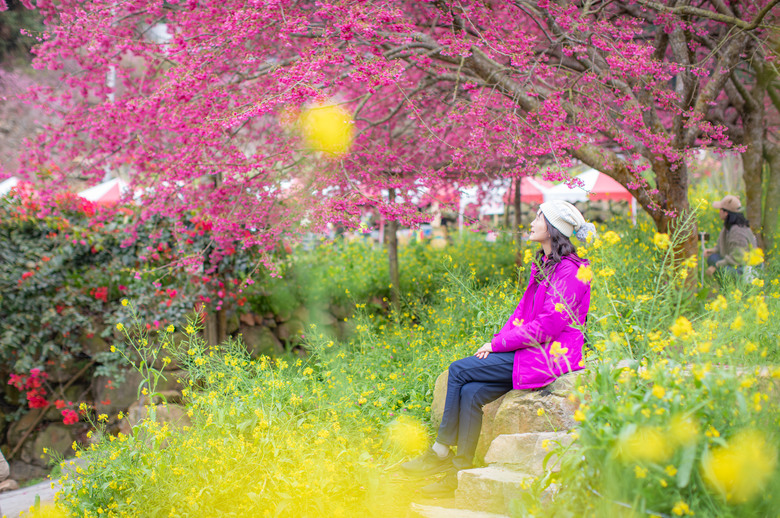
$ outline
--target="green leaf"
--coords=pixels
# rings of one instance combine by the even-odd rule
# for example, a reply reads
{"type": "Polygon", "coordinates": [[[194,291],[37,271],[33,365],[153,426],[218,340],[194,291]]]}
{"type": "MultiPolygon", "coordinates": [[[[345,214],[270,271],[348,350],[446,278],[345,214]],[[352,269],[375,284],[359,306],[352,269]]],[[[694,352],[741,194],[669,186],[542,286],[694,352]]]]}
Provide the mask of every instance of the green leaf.
{"type": "Polygon", "coordinates": [[[681,461],[677,474],[677,488],[685,488],[689,483],[691,474],[696,456],[697,446],[695,442],[693,444],[686,446],[683,450],[681,461]]]}

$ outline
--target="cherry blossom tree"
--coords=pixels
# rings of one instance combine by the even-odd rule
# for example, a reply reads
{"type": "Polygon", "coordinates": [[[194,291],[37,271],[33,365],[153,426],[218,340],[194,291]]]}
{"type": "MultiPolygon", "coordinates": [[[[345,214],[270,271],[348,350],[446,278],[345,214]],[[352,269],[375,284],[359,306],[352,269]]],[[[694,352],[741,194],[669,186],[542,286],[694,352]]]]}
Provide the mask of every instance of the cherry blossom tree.
{"type": "MultiPolygon", "coordinates": [[[[58,114],[61,122],[38,136],[24,160],[24,173],[32,177],[53,160],[68,160],[83,178],[100,179],[109,171],[122,171],[143,192],[145,213],[189,213],[210,221],[222,246],[238,241],[267,251],[304,221],[313,229],[329,222],[356,227],[361,207],[373,205],[389,219],[412,223],[421,217],[408,201],[413,191],[462,180],[474,183],[490,175],[522,176],[552,163],[547,176],[560,180],[566,167],[581,162],[607,173],[629,189],[663,233],[671,230],[676,217],[688,210],[686,161],[699,146],[732,147],[728,126],[709,116],[749,48],[766,48],[779,0],[745,1],[705,0],[696,5],[677,0],[617,2],[560,0],[354,1],[232,0],[102,0],[37,2],[48,28],[36,50],[35,66],[62,70],[63,90],[40,89],[33,94],[37,103],[58,114]],[[354,114],[355,138],[348,153],[332,155],[308,148],[296,129],[300,109],[315,101],[337,103],[354,114]],[[396,196],[378,197],[383,190],[396,196]]],[[[692,228],[679,256],[695,253],[695,233],[692,228]]],[[[65,181],[63,175],[45,177],[52,186],[65,181]]]]}

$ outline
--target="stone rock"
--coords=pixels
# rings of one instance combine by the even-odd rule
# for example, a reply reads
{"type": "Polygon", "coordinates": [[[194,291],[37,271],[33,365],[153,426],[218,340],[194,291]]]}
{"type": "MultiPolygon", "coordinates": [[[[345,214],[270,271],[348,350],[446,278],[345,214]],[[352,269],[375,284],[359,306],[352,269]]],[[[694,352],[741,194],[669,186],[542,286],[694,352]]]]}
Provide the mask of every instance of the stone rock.
{"type": "Polygon", "coordinates": [[[295,318],[303,322],[310,322],[310,313],[309,309],[304,306],[300,306],[292,312],[291,318],[295,318]]]}
{"type": "Polygon", "coordinates": [[[49,465],[49,461],[53,453],[63,458],[76,454],[71,447],[76,437],[74,428],[61,423],[52,423],[38,433],[32,445],[33,454],[30,463],[44,467],[49,465]],[[48,452],[44,454],[44,449],[48,452]]]}
{"type": "Polygon", "coordinates": [[[17,481],[13,479],[7,479],[0,482],[0,493],[17,490],[20,487],[17,481]]]}
{"type": "Polygon", "coordinates": [[[0,437],[5,437],[5,432],[7,429],[9,424],[6,420],[6,415],[1,406],[0,408],[0,437]]]}
{"type": "Polygon", "coordinates": [[[22,400],[24,399],[21,394],[20,391],[13,386],[9,384],[5,383],[2,388],[3,394],[3,398],[5,402],[15,407],[20,406],[22,400]]]}
{"type": "MultiPolygon", "coordinates": [[[[239,321],[247,326],[252,327],[256,325],[256,315],[255,315],[251,313],[244,313],[239,316],[239,321]]],[[[262,322],[262,320],[259,321],[262,322]]]]}
{"type": "Polygon", "coordinates": [[[52,366],[46,370],[48,377],[47,381],[51,384],[63,384],[67,382],[87,363],[85,360],[79,361],[72,357],[68,358],[65,358],[57,365],[52,366]]]}
{"type": "Polygon", "coordinates": [[[263,319],[265,320],[261,320],[259,325],[262,325],[271,329],[273,329],[277,327],[277,323],[275,319],[263,319]]]}
{"type": "Polygon", "coordinates": [[[276,333],[278,337],[282,342],[293,343],[298,343],[301,339],[301,337],[304,332],[304,322],[294,317],[290,319],[290,320],[279,325],[276,333]]]}
{"type": "Polygon", "coordinates": [[[40,478],[48,474],[47,470],[39,466],[23,462],[19,460],[12,460],[10,464],[10,478],[21,482],[37,478],[40,478]]]}
{"type": "Polygon", "coordinates": [[[100,414],[107,414],[111,416],[127,409],[132,403],[138,399],[138,388],[143,377],[135,370],[125,369],[121,371],[124,377],[123,381],[117,381],[105,376],[101,376],[94,378],[92,388],[95,399],[95,405],[96,411],[100,414]]]}
{"type": "Polygon", "coordinates": [[[247,349],[253,357],[258,357],[264,355],[274,357],[283,353],[284,348],[279,340],[269,328],[263,326],[243,327],[240,336],[247,349]]]}
{"type": "Polygon", "coordinates": [[[352,313],[350,309],[344,306],[338,305],[334,305],[330,307],[330,312],[334,317],[338,321],[343,321],[344,318],[348,318],[352,313]]]}
{"type": "Polygon", "coordinates": [[[435,382],[433,398],[431,405],[431,417],[436,429],[441,422],[444,410],[444,406],[447,390],[448,370],[444,370],[437,378],[435,382]]]}
{"type": "Polygon", "coordinates": [[[530,475],[499,467],[488,467],[459,471],[458,476],[458,487],[455,493],[455,499],[457,507],[494,513],[505,513],[511,501],[520,497],[526,490],[532,479],[530,475]]]}
{"type": "Polygon", "coordinates": [[[238,315],[234,312],[227,317],[226,324],[226,331],[228,335],[232,335],[234,333],[239,330],[240,324],[240,320],[238,315]]]}
{"type": "Polygon", "coordinates": [[[0,453],[0,481],[6,480],[9,476],[10,472],[10,468],[5,456],[0,453]]]}
{"type": "MultiPolygon", "coordinates": [[[[534,390],[513,390],[483,407],[483,418],[482,429],[477,449],[477,459],[482,459],[490,444],[498,435],[537,432],[551,432],[571,429],[577,424],[572,417],[579,403],[570,401],[568,396],[572,391],[581,370],[562,376],[546,387],[534,390]],[[544,415],[538,415],[539,408],[544,410],[544,415]]],[[[433,400],[431,406],[432,419],[434,423],[440,423],[443,412],[447,385],[448,373],[446,369],[436,380],[433,400]]]]}
{"type": "Polygon", "coordinates": [[[40,411],[36,409],[25,414],[17,421],[10,425],[7,437],[7,441],[10,447],[15,447],[24,434],[33,426],[33,424],[37,419],[40,411]]]}
{"type": "MultiPolygon", "coordinates": [[[[160,424],[168,423],[173,428],[182,428],[191,426],[191,420],[184,406],[175,404],[169,404],[167,405],[155,405],[155,421],[160,424]]],[[[140,401],[137,401],[128,408],[127,417],[120,424],[120,431],[125,434],[130,434],[133,427],[145,419],[149,416],[149,407],[140,401]]]]}
{"type": "Polygon", "coordinates": [[[99,353],[110,352],[110,343],[96,333],[91,336],[84,334],[79,339],[79,343],[85,352],[92,357],[99,353]]]}
{"type": "Polygon", "coordinates": [[[329,312],[321,309],[311,310],[309,319],[303,321],[316,324],[317,326],[321,326],[325,327],[332,326],[336,323],[336,318],[329,312]]]}
{"type": "Polygon", "coordinates": [[[425,518],[508,518],[506,515],[463,509],[425,505],[415,503],[411,503],[411,512],[415,515],[425,518]]]}
{"type": "MultiPolygon", "coordinates": [[[[484,458],[485,462],[491,465],[498,465],[540,477],[545,471],[544,459],[555,446],[557,442],[565,446],[570,445],[573,441],[572,435],[566,432],[542,432],[540,433],[533,433],[500,435],[492,441],[484,458]]],[[[553,454],[548,461],[546,472],[552,472],[561,471],[558,457],[553,454]]]]}

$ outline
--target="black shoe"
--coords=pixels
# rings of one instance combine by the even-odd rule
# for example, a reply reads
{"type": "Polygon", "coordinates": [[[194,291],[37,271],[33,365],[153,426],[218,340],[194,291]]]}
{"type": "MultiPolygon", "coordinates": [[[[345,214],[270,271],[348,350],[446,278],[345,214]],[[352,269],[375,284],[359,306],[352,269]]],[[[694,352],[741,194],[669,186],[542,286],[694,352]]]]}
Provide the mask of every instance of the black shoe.
{"type": "Polygon", "coordinates": [[[431,498],[441,498],[452,497],[458,486],[457,470],[453,468],[446,472],[442,478],[435,482],[423,487],[421,490],[422,494],[431,498]]]}
{"type": "Polygon", "coordinates": [[[407,474],[422,477],[426,477],[434,474],[453,469],[453,465],[452,461],[454,457],[452,451],[448,452],[447,456],[443,458],[439,457],[430,447],[424,454],[401,465],[401,467],[407,474]]]}

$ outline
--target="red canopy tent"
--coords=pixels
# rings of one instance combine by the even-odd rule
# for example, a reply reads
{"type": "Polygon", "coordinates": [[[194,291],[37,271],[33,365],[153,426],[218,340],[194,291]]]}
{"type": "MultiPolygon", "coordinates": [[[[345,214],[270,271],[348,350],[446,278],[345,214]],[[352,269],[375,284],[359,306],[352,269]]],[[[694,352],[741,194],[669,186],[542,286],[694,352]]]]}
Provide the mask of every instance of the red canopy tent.
{"type": "MultiPolygon", "coordinates": [[[[541,179],[524,176],[521,180],[520,186],[521,192],[520,194],[521,202],[531,204],[540,204],[544,202],[545,194],[546,190],[552,187],[551,183],[541,179]]],[[[514,183],[513,181],[503,198],[505,204],[509,205],[513,203],[514,197],[514,183]]]]}

